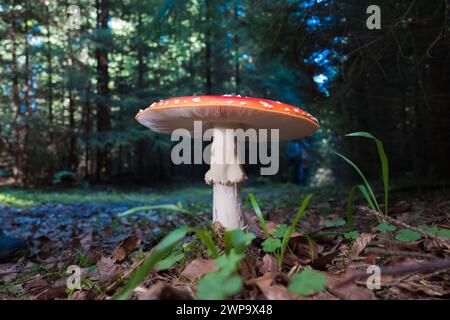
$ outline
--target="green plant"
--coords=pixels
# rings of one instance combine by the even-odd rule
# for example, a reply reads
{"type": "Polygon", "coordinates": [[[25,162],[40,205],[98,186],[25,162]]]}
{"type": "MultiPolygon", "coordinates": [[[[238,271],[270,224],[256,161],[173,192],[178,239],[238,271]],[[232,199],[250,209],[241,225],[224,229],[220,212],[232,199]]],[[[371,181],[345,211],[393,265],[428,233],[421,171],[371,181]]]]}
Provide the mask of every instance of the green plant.
{"type": "MultiPolygon", "coordinates": [[[[219,248],[214,241],[210,231],[205,228],[196,230],[188,227],[182,227],[171,232],[155,247],[153,251],[127,282],[122,291],[117,294],[115,298],[120,300],[128,298],[136,286],[140,284],[156,265],[161,270],[168,269],[185,257],[185,253],[174,250],[182,239],[190,232],[194,232],[198,239],[206,246],[209,255],[216,259],[216,263],[221,270],[217,273],[221,276],[204,276],[199,282],[199,298],[207,298],[201,295],[207,291],[213,297],[220,297],[230,295],[234,289],[242,287],[242,283],[237,286],[239,276],[235,274],[238,269],[240,261],[245,257],[244,252],[245,248],[250,245],[255,236],[250,233],[246,233],[241,230],[233,230],[224,232],[224,238],[225,254],[221,255],[219,248]],[[212,288],[219,288],[217,292],[211,293],[212,288]],[[232,284],[224,286],[222,281],[226,281],[232,284]]],[[[189,251],[189,246],[182,245],[178,247],[181,251],[189,251]]]]}
{"type": "Polygon", "coordinates": [[[421,234],[415,231],[413,231],[409,229],[400,229],[399,232],[395,238],[401,242],[407,242],[416,241],[421,239],[421,234]]]}
{"type": "Polygon", "coordinates": [[[255,236],[254,234],[245,232],[241,230],[233,230],[224,232],[224,244],[225,254],[215,257],[215,261],[220,271],[209,273],[207,274],[200,279],[198,283],[197,298],[202,299],[225,299],[238,293],[242,288],[242,279],[236,274],[239,268],[240,263],[245,257],[244,251],[246,247],[250,245],[255,236]]]}
{"type": "Polygon", "coordinates": [[[291,281],[288,287],[288,290],[299,295],[303,296],[307,296],[316,292],[320,292],[325,290],[325,284],[327,279],[326,275],[309,268],[304,270],[299,273],[294,274],[291,279],[291,281]]]}
{"type": "Polygon", "coordinates": [[[165,237],[161,241],[154,249],[153,251],[140,267],[136,271],[133,276],[129,279],[125,286],[115,297],[115,299],[122,300],[127,299],[131,294],[136,286],[140,284],[150,272],[151,272],[155,265],[168,256],[179,241],[185,237],[192,229],[188,227],[182,227],[171,232],[165,237]]]}
{"type": "Polygon", "coordinates": [[[159,270],[167,270],[178,262],[184,259],[185,256],[184,253],[174,252],[159,262],[158,265],[159,270]]]}
{"type": "Polygon", "coordinates": [[[252,193],[249,193],[249,198],[254,211],[259,221],[266,239],[263,241],[262,246],[264,251],[272,254],[273,252],[279,266],[282,264],[287,247],[291,236],[294,232],[303,214],[307,207],[312,196],[312,194],[308,194],[303,200],[301,205],[296,214],[290,226],[282,225],[277,228],[274,233],[274,238],[268,231],[266,223],[256,199],[252,193]]]}
{"type": "Polygon", "coordinates": [[[380,224],[376,227],[377,231],[382,232],[387,232],[385,231],[392,232],[396,230],[396,227],[393,225],[391,225],[383,223],[381,224],[380,224]]]}
{"type": "MultiPolygon", "coordinates": [[[[368,203],[369,207],[374,211],[381,212],[381,210],[372,188],[365,176],[358,166],[355,163],[345,156],[337,152],[334,153],[347,162],[359,174],[363,181],[363,184],[357,186],[352,188],[349,195],[348,216],[351,217],[351,225],[353,222],[353,203],[355,196],[356,188],[360,191],[368,203]]],[[[345,135],[349,137],[362,137],[374,140],[376,144],[380,159],[381,165],[382,177],[384,189],[384,213],[387,214],[388,212],[389,186],[389,167],[388,160],[382,142],[371,134],[367,132],[356,132],[345,135]]]]}
{"type": "Polygon", "coordinates": [[[359,232],[354,230],[355,231],[351,231],[344,233],[344,238],[348,240],[355,240],[359,237],[360,233],[359,232]]]}

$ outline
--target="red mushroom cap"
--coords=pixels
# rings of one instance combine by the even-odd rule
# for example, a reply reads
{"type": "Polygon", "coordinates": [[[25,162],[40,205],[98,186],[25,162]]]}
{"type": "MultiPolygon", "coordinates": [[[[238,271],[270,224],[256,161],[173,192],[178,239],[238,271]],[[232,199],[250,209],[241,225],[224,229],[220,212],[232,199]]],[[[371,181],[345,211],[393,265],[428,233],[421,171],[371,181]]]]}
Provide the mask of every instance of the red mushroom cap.
{"type": "Polygon", "coordinates": [[[280,129],[280,140],[290,140],[307,136],[316,131],[320,127],[317,119],[308,113],[297,107],[280,102],[265,99],[235,96],[187,96],[167,99],[154,103],[144,110],[140,110],[135,119],[143,125],[161,133],[169,133],[178,128],[183,128],[193,132],[193,124],[195,120],[201,120],[204,130],[212,127],[216,124],[229,124],[243,128],[268,129],[280,129]]]}

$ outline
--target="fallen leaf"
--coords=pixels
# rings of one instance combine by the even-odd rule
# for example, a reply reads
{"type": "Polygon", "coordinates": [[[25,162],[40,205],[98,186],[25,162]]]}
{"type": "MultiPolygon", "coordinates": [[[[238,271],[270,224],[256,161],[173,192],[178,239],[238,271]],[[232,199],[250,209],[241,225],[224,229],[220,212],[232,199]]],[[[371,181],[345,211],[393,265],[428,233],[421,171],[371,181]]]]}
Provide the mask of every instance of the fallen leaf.
{"type": "Polygon", "coordinates": [[[410,202],[406,202],[404,201],[399,203],[396,206],[390,210],[389,211],[389,215],[396,214],[398,214],[411,211],[413,206],[414,205],[410,202]]]}
{"type": "Polygon", "coordinates": [[[135,289],[135,293],[138,300],[192,300],[193,298],[191,294],[186,289],[178,288],[173,287],[162,281],[158,281],[157,283],[153,285],[148,288],[142,287],[142,286],[135,289]]]}
{"type": "Polygon", "coordinates": [[[67,298],[67,287],[66,280],[65,278],[61,278],[56,281],[47,289],[41,293],[37,296],[36,297],[37,300],[45,300],[60,299],[67,298]]]}
{"type": "Polygon", "coordinates": [[[345,282],[348,278],[352,277],[353,273],[352,272],[348,272],[343,275],[339,277],[328,273],[328,278],[326,284],[326,289],[334,295],[339,298],[345,300],[372,300],[376,299],[373,291],[365,287],[359,286],[352,282],[349,282],[342,285],[341,283],[345,282]]]}
{"type": "Polygon", "coordinates": [[[289,293],[286,287],[275,282],[275,274],[270,272],[269,272],[260,277],[252,280],[247,283],[249,284],[257,286],[264,296],[269,300],[290,300],[295,298],[294,294],[289,293]]]}
{"type": "Polygon", "coordinates": [[[133,235],[132,235],[123,240],[120,244],[114,251],[112,255],[112,260],[113,258],[114,262],[119,262],[123,261],[126,257],[128,255],[139,246],[140,242],[140,239],[133,235]]]}
{"type": "Polygon", "coordinates": [[[87,235],[80,240],[81,247],[86,251],[88,251],[93,244],[93,236],[94,238],[93,232],[89,232],[87,235]]]}
{"type": "Polygon", "coordinates": [[[118,273],[118,267],[115,263],[113,259],[103,256],[97,263],[96,267],[98,267],[87,277],[91,280],[96,281],[102,284],[108,283],[114,280],[115,280],[116,276],[118,273]]]}
{"type": "Polygon", "coordinates": [[[198,280],[200,278],[205,274],[210,272],[215,271],[216,267],[215,261],[213,259],[209,259],[197,258],[189,263],[186,268],[182,271],[181,275],[192,281],[198,280]]]}
{"type": "Polygon", "coordinates": [[[269,272],[277,272],[279,268],[276,260],[273,255],[269,254],[265,254],[263,258],[262,264],[259,269],[259,270],[261,274],[265,274],[269,272]]]}

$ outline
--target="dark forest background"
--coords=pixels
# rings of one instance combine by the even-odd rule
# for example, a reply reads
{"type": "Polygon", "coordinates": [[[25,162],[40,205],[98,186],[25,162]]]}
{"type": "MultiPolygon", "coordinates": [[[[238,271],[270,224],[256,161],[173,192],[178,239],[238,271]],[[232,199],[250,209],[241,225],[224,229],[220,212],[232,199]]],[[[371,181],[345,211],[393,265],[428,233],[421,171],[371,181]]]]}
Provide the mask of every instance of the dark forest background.
{"type": "MultiPolygon", "coordinates": [[[[413,184],[446,182],[450,176],[450,51],[449,2],[444,0],[383,1],[327,0],[145,0],[85,0],[47,1],[0,1],[0,175],[22,185],[53,184],[67,176],[81,183],[133,183],[150,184],[165,181],[199,181],[206,168],[173,166],[169,160],[171,143],[169,137],[154,133],[135,122],[134,117],[138,110],[157,100],[175,96],[207,94],[236,94],[269,98],[297,105],[316,116],[322,124],[321,130],[309,138],[312,172],[331,172],[339,178],[353,177],[353,173],[331,151],[338,150],[349,155],[367,171],[378,173],[376,149],[371,144],[344,140],[344,133],[356,131],[369,131],[382,140],[389,156],[392,176],[413,184]],[[368,30],[366,7],[375,3],[381,7],[381,30],[368,30]]],[[[282,172],[274,179],[289,180],[286,151],[282,160],[282,172]]]]}

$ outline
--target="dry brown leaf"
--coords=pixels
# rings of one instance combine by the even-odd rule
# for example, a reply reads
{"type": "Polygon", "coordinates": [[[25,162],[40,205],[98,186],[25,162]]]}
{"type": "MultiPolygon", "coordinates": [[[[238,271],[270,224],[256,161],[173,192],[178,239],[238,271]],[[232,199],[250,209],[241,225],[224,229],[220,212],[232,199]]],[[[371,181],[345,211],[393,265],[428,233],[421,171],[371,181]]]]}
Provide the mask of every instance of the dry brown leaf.
{"type": "Polygon", "coordinates": [[[251,279],[257,277],[257,273],[256,268],[257,270],[258,261],[257,259],[249,255],[247,255],[240,264],[239,271],[240,274],[243,279],[251,279]]]}
{"type": "Polygon", "coordinates": [[[298,236],[298,237],[293,238],[293,237],[290,238],[289,243],[289,248],[291,248],[292,252],[299,258],[304,261],[308,261],[316,259],[318,256],[318,247],[316,243],[314,242],[310,243],[307,239],[308,238],[298,236]]]}
{"type": "Polygon", "coordinates": [[[414,205],[410,202],[402,202],[398,204],[395,207],[390,210],[389,211],[389,215],[396,214],[398,214],[411,211],[413,206],[414,205]]]}
{"type": "Polygon", "coordinates": [[[118,273],[118,267],[115,263],[113,259],[103,256],[97,263],[97,268],[93,272],[93,273],[88,276],[90,280],[97,281],[102,284],[108,283],[114,280],[115,280],[116,276],[118,273]]]}
{"type": "Polygon", "coordinates": [[[278,272],[279,270],[277,262],[273,255],[269,254],[265,254],[263,258],[263,260],[262,264],[259,269],[259,270],[261,274],[265,274],[269,272],[278,272]]]}
{"type": "Polygon", "coordinates": [[[163,281],[159,281],[153,285],[149,289],[141,286],[135,289],[135,293],[138,300],[192,300],[193,298],[191,294],[185,289],[181,288],[176,288],[167,284],[163,281]]]}
{"type": "Polygon", "coordinates": [[[112,260],[113,258],[114,262],[119,262],[123,261],[126,257],[128,255],[139,246],[141,240],[134,235],[131,235],[122,241],[119,246],[115,249],[112,255],[112,260]]]}
{"type": "Polygon", "coordinates": [[[275,273],[268,272],[261,277],[255,279],[249,280],[248,284],[256,285],[268,300],[291,300],[295,298],[294,294],[290,293],[286,287],[275,282],[275,273]]]}
{"type": "Polygon", "coordinates": [[[65,278],[61,278],[54,282],[49,288],[37,295],[35,299],[38,300],[45,300],[60,299],[67,298],[67,285],[66,280],[65,278]]]}
{"type": "Polygon", "coordinates": [[[94,240],[93,239],[94,237],[93,232],[89,232],[86,236],[81,239],[80,240],[80,244],[82,248],[86,251],[88,251],[93,244],[94,240]]]}
{"type": "Polygon", "coordinates": [[[186,268],[182,271],[181,275],[187,278],[192,281],[196,281],[197,280],[205,274],[216,270],[216,267],[215,262],[213,259],[209,259],[197,258],[189,263],[186,268]]]}
{"type": "Polygon", "coordinates": [[[352,276],[353,272],[348,272],[343,275],[339,277],[329,274],[328,275],[328,279],[326,285],[327,290],[337,297],[341,299],[348,300],[372,300],[376,299],[373,291],[365,287],[359,286],[352,282],[347,283],[343,285],[339,285],[347,279],[352,276]]]}

